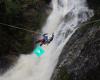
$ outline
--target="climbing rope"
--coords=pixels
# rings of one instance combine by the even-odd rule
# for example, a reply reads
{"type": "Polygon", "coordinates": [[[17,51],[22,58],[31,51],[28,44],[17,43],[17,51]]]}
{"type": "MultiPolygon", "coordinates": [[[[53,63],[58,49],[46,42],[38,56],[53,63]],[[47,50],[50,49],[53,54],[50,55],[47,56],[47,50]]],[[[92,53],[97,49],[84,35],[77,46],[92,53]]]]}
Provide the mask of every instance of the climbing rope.
{"type": "Polygon", "coordinates": [[[0,23],[0,25],[3,25],[8,26],[13,28],[22,30],[32,33],[37,34],[41,34],[41,33],[34,31],[27,29],[18,27],[11,25],[3,23],[0,23]]]}
{"type": "Polygon", "coordinates": [[[95,20],[88,22],[84,23],[86,22],[82,23],[82,25],[87,25],[93,23],[100,21],[100,19],[96,20],[95,20]]]}
{"type": "MultiPolygon", "coordinates": [[[[11,25],[3,23],[0,23],[0,25],[4,25],[7,26],[18,29],[22,30],[36,34],[41,34],[41,33],[27,29],[18,27],[11,25]]],[[[82,24],[85,25],[96,22],[100,21],[100,19],[99,19],[97,20],[96,20],[89,22],[82,24]]]]}

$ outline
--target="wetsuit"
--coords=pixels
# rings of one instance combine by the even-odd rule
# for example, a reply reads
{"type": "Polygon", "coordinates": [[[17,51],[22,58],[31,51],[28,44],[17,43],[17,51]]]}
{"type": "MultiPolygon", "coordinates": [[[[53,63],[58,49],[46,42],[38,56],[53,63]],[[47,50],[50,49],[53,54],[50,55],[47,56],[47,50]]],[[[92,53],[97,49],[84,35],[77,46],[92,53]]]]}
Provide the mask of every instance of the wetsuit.
{"type": "Polygon", "coordinates": [[[40,47],[41,46],[44,44],[50,43],[53,39],[54,35],[51,35],[53,36],[49,39],[48,40],[48,35],[47,34],[43,34],[43,39],[41,39],[37,41],[36,42],[36,43],[40,43],[40,47]]]}

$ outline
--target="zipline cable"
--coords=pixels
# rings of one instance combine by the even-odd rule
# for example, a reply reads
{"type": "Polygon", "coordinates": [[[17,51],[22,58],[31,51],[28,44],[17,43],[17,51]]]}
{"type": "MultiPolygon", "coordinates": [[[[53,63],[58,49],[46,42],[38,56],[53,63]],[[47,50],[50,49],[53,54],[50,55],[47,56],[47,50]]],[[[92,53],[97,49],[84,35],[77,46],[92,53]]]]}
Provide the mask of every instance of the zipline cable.
{"type": "Polygon", "coordinates": [[[32,33],[37,34],[41,34],[41,33],[34,31],[27,29],[18,27],[11,25],[3,23],[0,23],[0,25],[3,25],[7,26],[18,29],[26,31],[32,33]]]}

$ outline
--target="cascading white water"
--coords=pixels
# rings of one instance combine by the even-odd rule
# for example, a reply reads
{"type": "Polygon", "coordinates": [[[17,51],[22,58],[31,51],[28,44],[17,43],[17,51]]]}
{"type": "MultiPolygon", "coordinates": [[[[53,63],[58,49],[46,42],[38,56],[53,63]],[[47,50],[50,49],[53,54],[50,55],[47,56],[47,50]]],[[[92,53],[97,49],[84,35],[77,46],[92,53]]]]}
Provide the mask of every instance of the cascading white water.
{"type": "Polygon", "coordinates": [[[45,32],[51,34],[54,32],[55,36],[54,40],[48,45],[43,46],[43,47],[45,50],[45,54],[40,57],[40,58],[36,56],[36,55],[32,53],[31,55],[21,55],[20,58],[15,66],[2,76],[0,76],[0,80],[50,80],[50,78],[54,69],[54,68],[56,65],[60,54],[63,48],[63,47],[67,42],[76,29],[78,24],[83,22],[90,18],[93,14],[93,12],[87,8],[86,1],[84,0],[52,0],[53,11],[52,12],[48,18],[46,23],[42,30],[45,34],[45,32]]]}

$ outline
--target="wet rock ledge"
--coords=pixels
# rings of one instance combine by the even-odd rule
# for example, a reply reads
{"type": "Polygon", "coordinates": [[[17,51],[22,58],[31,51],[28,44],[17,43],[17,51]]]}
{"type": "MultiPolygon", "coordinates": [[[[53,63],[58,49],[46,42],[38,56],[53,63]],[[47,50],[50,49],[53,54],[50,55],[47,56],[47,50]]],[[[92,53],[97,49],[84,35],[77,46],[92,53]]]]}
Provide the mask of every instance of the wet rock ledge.
{"type": "Polygon", "coordinates": [[[59,61],[56,67],[53,75],[51,79],[52,80],[100,80],[100,52],[100,21],[93,23],[85,25],[84,25],[75,32],[68,42],[64,47],[60,56],[59,61]]]}

